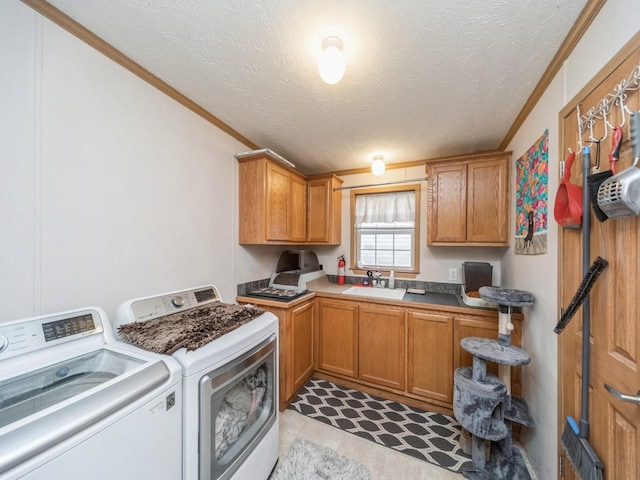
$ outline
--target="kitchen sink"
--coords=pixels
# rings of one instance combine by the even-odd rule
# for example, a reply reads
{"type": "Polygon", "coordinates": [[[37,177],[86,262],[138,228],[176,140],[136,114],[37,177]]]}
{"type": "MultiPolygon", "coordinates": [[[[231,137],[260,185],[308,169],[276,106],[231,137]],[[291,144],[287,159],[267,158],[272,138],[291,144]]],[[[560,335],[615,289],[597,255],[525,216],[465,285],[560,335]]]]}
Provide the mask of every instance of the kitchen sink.
{"type": "Polygon", "coordinates": [[[408,293],[404,296],[403,300],[412,302],[457,307],[464,306],[460,297],[454,294],[448,293],[427,292],[424,294],[420,294],[408,293]]]}
{"type": "Polygon", "coordinates": [[[394,289],[380,288],[368,287],[352,286],[343,292],[343,294],[353,295],[365,297],[384,299],[402,300],[406,292],[406,289],[394,289]]]}

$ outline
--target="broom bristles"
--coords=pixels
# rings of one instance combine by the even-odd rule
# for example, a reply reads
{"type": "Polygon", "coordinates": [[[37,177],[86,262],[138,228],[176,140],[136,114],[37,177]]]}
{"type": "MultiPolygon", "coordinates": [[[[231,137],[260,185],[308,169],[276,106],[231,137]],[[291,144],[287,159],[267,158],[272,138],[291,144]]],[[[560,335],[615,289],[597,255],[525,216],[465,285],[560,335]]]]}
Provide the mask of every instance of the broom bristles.
{"type": "Polygon", "coordinates": [[[591,290],[597,279],[608,265],[607,261],[601,257],[597,257],[584,277],[579,287],[566,310],[561,317],[554,330],[555,333],[559,334],[566,326],[575,314],[577,310],[591,290]]]}
{"type": "Polygon", "coordinates": [[[587,440],[580,437],[574,431],[569,424],[567,424],[561,437],[561,442],[567,454],[567,456],[574,470],[579,476],[581,480],[602,480],[604,467],[594,450],[587,440]]]}

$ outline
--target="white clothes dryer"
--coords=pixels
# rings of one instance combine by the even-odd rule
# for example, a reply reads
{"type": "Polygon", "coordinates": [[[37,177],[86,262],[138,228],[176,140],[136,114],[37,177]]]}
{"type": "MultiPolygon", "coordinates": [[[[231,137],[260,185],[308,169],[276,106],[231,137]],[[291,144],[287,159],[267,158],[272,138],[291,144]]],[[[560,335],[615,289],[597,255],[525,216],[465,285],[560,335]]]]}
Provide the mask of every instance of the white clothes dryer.
{"type": "Polygon", "coordinates": [[[179,343],[170,355],[182,365],[184,409],[183,458],[183,479],[188,480],[267,480],[279,456],[278,397],[278,318],[270,312],[265,312],[253,319],[238,326],[225,308],[230,306],[221,301],[217,288],[212,284],[188,289],[129,300],[120,305],[115,316],[116,331],[133,322],[156,322],[144,326],[156,331],[167,331],[167,324],[171,329],[203,327],[208,333],[219,328],[220,336],[196,349],[179,348],[179,343]]]}

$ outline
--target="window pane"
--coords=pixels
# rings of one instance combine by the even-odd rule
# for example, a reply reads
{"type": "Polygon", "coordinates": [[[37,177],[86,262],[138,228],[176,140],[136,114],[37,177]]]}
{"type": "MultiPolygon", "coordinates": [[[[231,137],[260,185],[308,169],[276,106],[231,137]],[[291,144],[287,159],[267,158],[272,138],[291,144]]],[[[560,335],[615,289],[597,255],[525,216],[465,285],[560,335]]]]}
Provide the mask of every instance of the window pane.
{"type": "Polygon", "coordinates": [[[411,252],[406,252],[402,251],[404,252],[396,252],[395,259],[395,266],[408,268],[412,266],[411,265],[412,257],[411,252]]]}
{"type": "Polygon", "coordinates": [[[393,252],[391,251],[382,251],[378,250],[377,255],[377,260],[376,264],[380,266],[393,266],[393,252]]]}
{"type": "Polygon", "coordinates": [[[411,250],[412,246],[412,234],[395,234],[395,250],[411,250]]]}
{"type": "Polygon", "coordinates": [[[362,234],[360,239],[360,243],[361,249],[371,249],[371,250],[375,249],[376,245],[376,235],[372,234],[362,234]]]}
{"type": "Polygon", "coordinates": [[[361,250],[360,259],[364,266],[365,265],[375,265],[375,250],[361,250]]]}
{"type": "Polygon", "coordinates": [[[393,242],[394,234],[378,234],[377,237],[377,250],[393,250],[394,244],[393,246],[393,242]]]}

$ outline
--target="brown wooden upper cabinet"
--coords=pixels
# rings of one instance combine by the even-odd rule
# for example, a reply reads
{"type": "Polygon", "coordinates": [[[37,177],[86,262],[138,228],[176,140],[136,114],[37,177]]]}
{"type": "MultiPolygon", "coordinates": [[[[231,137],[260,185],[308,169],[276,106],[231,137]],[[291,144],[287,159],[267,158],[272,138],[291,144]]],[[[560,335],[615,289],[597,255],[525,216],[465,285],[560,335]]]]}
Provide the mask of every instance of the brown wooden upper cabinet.
{"type": "Polygon", "coordinates": [[[341,242],[341,202],[342,194],[340,190],[334,191],[334,188],[340,188],[343,182],[339,178],[334,175],[326,175],[322,176],[314,177],[308,181],[308,194],[307,239],[307,243],[339,245],[341,242]]]}
{"type": "Polygon", "coordinates": [[[334,175],[319,176],[309,179],[263,154],[239,159],[239,244],[341,244],[341,196],[340,191],[333,190],[341,185],[342,181],[334,175]]]}
{"type": "Polygon", "coordinates": [[[509,218],[509,167],[511,152],[481,154],[434,162],[427,164],[428,182],[428,217],[427,244],[435,246],[509,246],[508,222],[509,218]]]}

